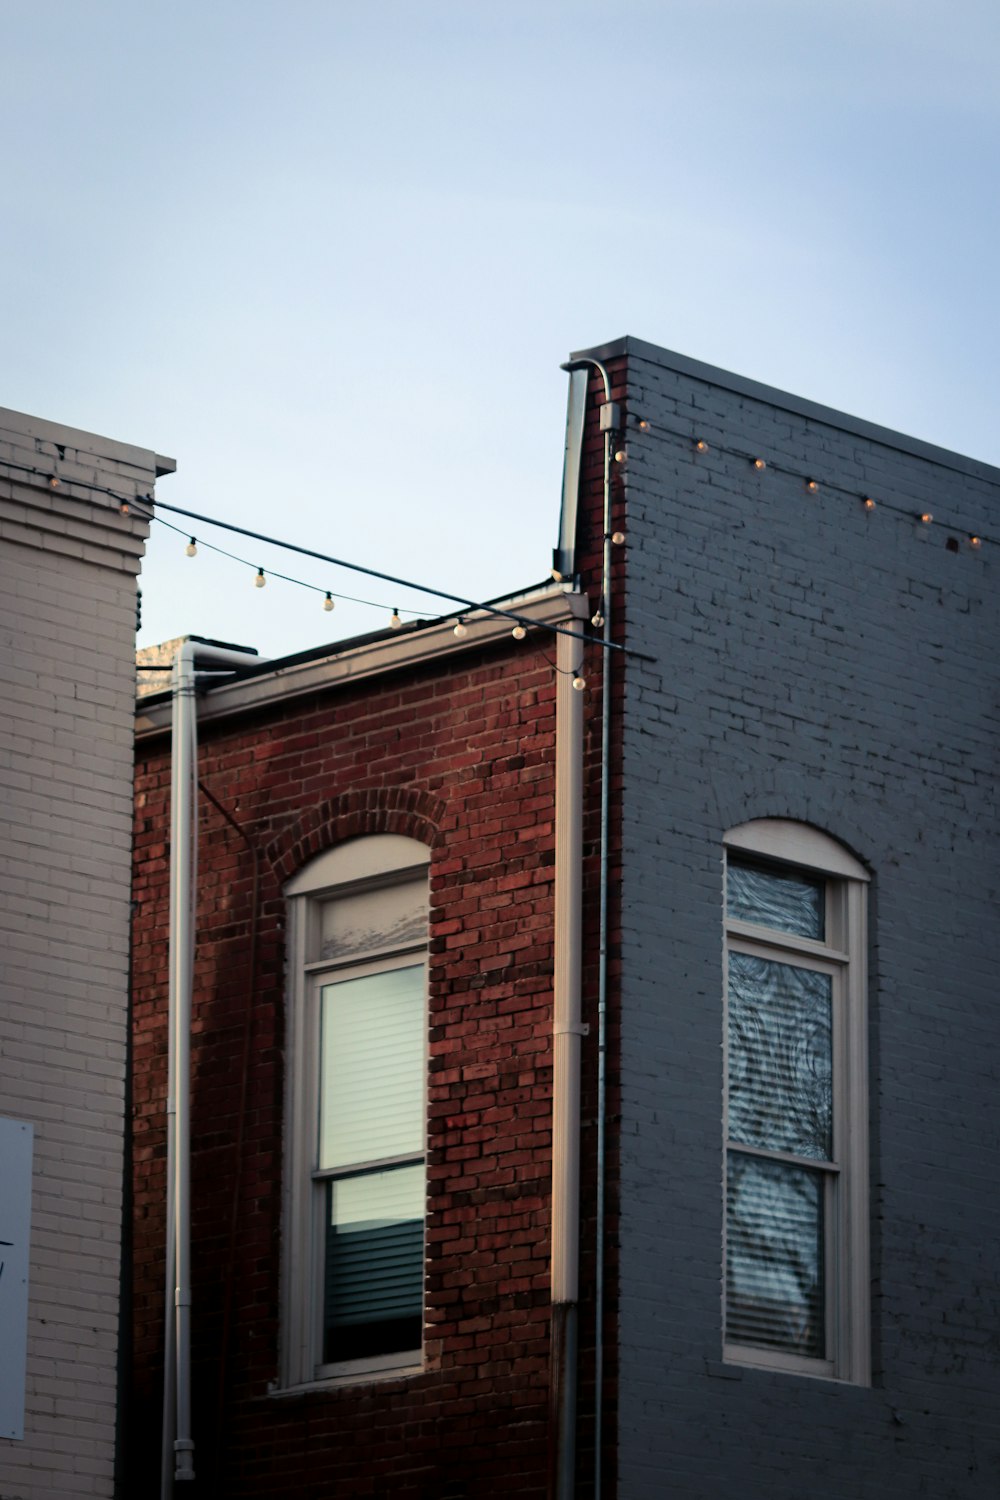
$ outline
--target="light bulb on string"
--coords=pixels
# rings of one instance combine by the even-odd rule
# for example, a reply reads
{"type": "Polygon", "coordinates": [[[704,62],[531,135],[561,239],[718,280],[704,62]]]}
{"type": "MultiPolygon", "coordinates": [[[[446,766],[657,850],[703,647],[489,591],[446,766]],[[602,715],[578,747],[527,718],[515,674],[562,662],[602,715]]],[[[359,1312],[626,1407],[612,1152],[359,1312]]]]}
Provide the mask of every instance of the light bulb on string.
{"type": "Polygon", "coordinates": [[[624,464],[627,459],[627,455],[626,450],[620,449],[615,452],[615,461],[620,464],[624,464]]]}
{"type": "Polygon", "coordinates": [[[704,440],[699,438],[694,441],[694,446],[697,452],[703,453],[708,450],[708,443],[704,440]]]}
{"type": "Polygon", "coordinates": [[[650,424],[648,420],[649,419],[641,418],[638,423],[639,429],[644,432],[650,430],[650,424]]]}
{"type": "Polygon", "coordinates": [[[759,471],[766,469],[766,462],[760,458],[755,458],[753,461],[753,466],[759,471]]]}
{"type": "Polygon", "coordinates": [[[918,514],[918,520],[925,525],[929,525],[933,520],[933,514],[928,511],[918,514]]]}
{"type": "Polygon", "coordinates": [[[981,546],[981,538],[977,535],[970,535],[969,542],[970,547],[977,549],[981,546]]]}
{"type": "Polygon", "coordinates": [[[818,490],[818,483],[814,479],[810,478],[806,480],[806,489],[811,493],[816,493],[818,490]]]}
{"type": "Polygon", "coordinates": [[[400,629],[402,625],[402,621],[398,611],[399,610],[394,608],[389,623],[391,629],[396,630],[400,629]]]}
{"type": "Polygon", "coordinates": [[[586,679],[582,676],[578,675],[573,678],[572,685],[573,689],[581,693],[586,687],[586,679]]]}
{"type": "Polygon", "coordinates": [[[521,641],[525,639],[527,633],[525,627],[519,623],[514,625],[511,633],[513,638],[518,641],[521,641]]]}
{"type": "Polygon", "coordinates": [[[604,625],[605,617],[599,608],[591,617],[591,623],[593,627],[599,628],[604,625]]]}
{"type": "Polygon", "coordinates": [[[258,570],[254,580],[255,587],[260,588],[265,587],[266,581],[264,570],[261,566],[258,570]]]}
{"type": "Polygon", "coordinates": [[[326,592],[323,602],[323,609],[328,612],[333,610],[335,606],[335,602],[330,592],[326,592]]]}
{"type": "Polygon", "coordinates": [[[864,509],[870,514],[876,507],[876,503],[874,499],[870,497],[865,497],[863,501],[864,509]]]}
{"type": "Polygon", "coordinates": [[[185,550],[186,556],[194,558],[197,554],[197,549],[196,540],[193,535],[186,546],[185,550]]]}
{"type": "Polygon", "coordinates": [[[625,540],[625,534],[621,531],[616,531],[611,534],[611,540],[614,545],[619,546],[623,545],[625,540]]]}
{"type": "Polygon", "coordinates": [[[49,484],[52,489],[58,488],[60,482],[57,475],[54,474],[49,477],[49,484]]]}
{"type": "Polygon", "coordinates": [[[465,637],[469,632],[463,620],[458,620],[454,627],[453,632],[454,636],[460,639],[465,637]]]}
{"type": "Polygon", "coordinates": [[[123,500],[120,504],[119,510],[121,515],[126,516],[130,514],[128,501],[123,500]]]}

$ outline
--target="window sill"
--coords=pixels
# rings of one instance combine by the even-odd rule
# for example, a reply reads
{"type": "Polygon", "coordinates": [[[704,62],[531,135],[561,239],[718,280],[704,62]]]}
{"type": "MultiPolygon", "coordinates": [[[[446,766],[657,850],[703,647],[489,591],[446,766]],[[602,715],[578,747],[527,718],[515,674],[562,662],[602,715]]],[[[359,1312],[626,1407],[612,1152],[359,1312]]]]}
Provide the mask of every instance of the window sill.
{"type": "Polygon", "coordinates": [[[312,1381],[286,1386],[275,1384],[268,1389],[265,1399],[272,1400],[292,1399],[308,1395],[329,1393],[340,1389],[379,1384],[396,1380],[409,1379],[424,1373],[425,1367],[421,1361],[410,1364],[379,1368],[375,1367],[358,1368],[348,1372],[334,1373],[312,1381]]]}
{"type": "Polygon", "coordinates": [[[788,1375],[838,1384],[865,1387],[868,1383],[849,1379],[845,1376],[837,1373],[832,1361],[812,1360],[801,1357],[774,1355],[761,1350],[761,1357],[753,1350],[726,1346],[722,1361],[706,1361],[706,1373],[721,1378],[741,1379],[744,1372],[757,1371],[767,1374],[788,1375]]]}

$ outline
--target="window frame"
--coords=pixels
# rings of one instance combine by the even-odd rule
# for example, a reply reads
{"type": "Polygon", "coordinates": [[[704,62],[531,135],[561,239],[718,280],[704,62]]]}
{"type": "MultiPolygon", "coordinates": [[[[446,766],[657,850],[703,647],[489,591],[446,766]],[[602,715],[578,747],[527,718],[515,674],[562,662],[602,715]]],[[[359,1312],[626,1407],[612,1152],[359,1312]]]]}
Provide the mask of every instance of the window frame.
{"type": "Polygon", "coordinates": [[[422,882],[429,901],[429,847],[403,835],[377,834],[350,840],[315,857],[286,884],[287,938],[287,1019],[280,1388],[286,1390],[318,1385],[329,1386],[422,1370],[423,1348],[330,1363],[322,1361],[324,1217],[320,1207],[331,1172],[317,1166],[321,1080],[320,1017],[323,986],[339,979],[359,977],[420,964],[424,971],[424,1137],[421,1152],[406,1153],[408,1161],[424,1165],[426,1190],[427,1055],[428,1039],[427,985],[428,937],[335,957],[318,956],[322,903],[369,892],[422,882]]]}
{"type": "Polygon", "coordinates": [[[729,830],[724,837],[723,940],[723,1253],[722,1302],[723,1358],[727,1362],[867,1385],[871,1384],[868,1119],[867,922],[868,872],[841,844],[809,825],[782,819],[759,819],[729,830]],[[832,1159],[822,1163],[729,1140],[729,953],[740,952],[831,974],[832,1120],[832,1159]],[[729,1341],[726,1336],[728,1207],[728,1164],[730,1151],[821,1171],[824,1177],[824,1271],[826,1354],[820,1358],[729,1341]],[[726,892],[730,855],[818,877],[824,881],[826,908],[822,941],[730,917],[726,892]]]}

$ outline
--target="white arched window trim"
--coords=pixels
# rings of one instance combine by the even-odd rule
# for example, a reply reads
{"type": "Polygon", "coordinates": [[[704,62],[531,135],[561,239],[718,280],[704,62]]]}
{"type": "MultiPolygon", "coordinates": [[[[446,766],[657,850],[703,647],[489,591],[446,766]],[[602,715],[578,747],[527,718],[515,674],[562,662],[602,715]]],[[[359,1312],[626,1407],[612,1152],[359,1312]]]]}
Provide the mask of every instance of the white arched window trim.
{"type": "MultiPolygon", "coordinates": [[[[825,1281],[823,1350],[807,1353],[732,1336],[734,1297],[729,1249],[724,1247],[724,1352],[726,1360],[865,1384],[870,1383],[870,1292],[868,1122],[867,870],[842,844],[812,826],[785,819],[757,819],[726,832],[725,974],[726,978],[725,1058],[726,1184],[732,1160],[772,1162],[770,1170],[813,1171],[823,1178],[824,1231],[821,1252],[825,1281]],[[742,1047],[731,1025],[734,954],[768,968],[828,977],[831,999],[830,1045],[832,1069],[830,1159],[825,1162],[733,1138],[733,1120],[742,1118],[739,1102],[729,1090],[735,1050],[742,1047]],[[730,871],[734,863],[777,878],[799,879],[821,892],[822,926],[820,936],[781,930],[764,910],[756,912],[729,899],[730,871]]],[[[734,1231],[728,1202],[723,1224],[727,1239],[734,1231]]],[[[746,1054],[733,1074],[745,1077],[746,1054]]]]}
{"type": "Polygon", "coordinates": [[[343,1359],[324,1347],[326,1194],[331,1181],[363,1180],[366,1172],[426,1168],[426,967],[429,848],[415,839],[393,834],[378,834],[349,840],[316,856],[287,882],[287,988],[284,1199],[283,1208],[281,1390],[349,1382],[421,1368],[420,1336],[408,1347],[343,1359]],[[419,1136],[401,1143],[376,1143],[334,1172],[325,1171],[320,1143],[321,1117],[330,1108],[331,1054],[322,1037],[325,998],[356,982],[369,987],[382,976],[416,974],[418,966],[420,1017],[407,1020],[408,1048],[420,1050],[407,1067],[411,1093],[419,1070],[419,1136]]]}

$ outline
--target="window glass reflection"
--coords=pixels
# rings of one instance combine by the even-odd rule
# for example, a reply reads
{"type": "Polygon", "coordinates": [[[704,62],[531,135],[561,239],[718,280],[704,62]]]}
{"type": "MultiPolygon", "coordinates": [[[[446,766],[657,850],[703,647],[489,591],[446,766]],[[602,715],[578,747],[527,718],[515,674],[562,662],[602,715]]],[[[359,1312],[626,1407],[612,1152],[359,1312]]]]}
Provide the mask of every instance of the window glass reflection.
{"type": "Polygon", "coordinates": [[[823,1258],[823,1174],[732,1151],[728,1158],[726,1340],[820,1358],[825,1356],[823,1258]]]}
{"type": "Polygon", "coordinates": [[[754,864],[742,863],[730,856],[727,865],[727,913],[730,919],[745,921],[822,941],[825,934],[825,882],[790,871],[775,871],[754,864]]]}
{"type": "Polygon", "coordinates": [[[422,1164],[331,1181],[326,1184],[327,1205],[324,1290],[324,1360],[342,1360],[419,1349],[422,1340],[424,1169],[422,1164]]]}
{"type": "Polygon", "coordinates": [[[729,953],[728,1039],[729,1051],[729,1138],[746,1144],[820,1160],[832,1159],[832,1049],[831,1026],[832,984],[831,975],[738,952],[729,953]]]}

